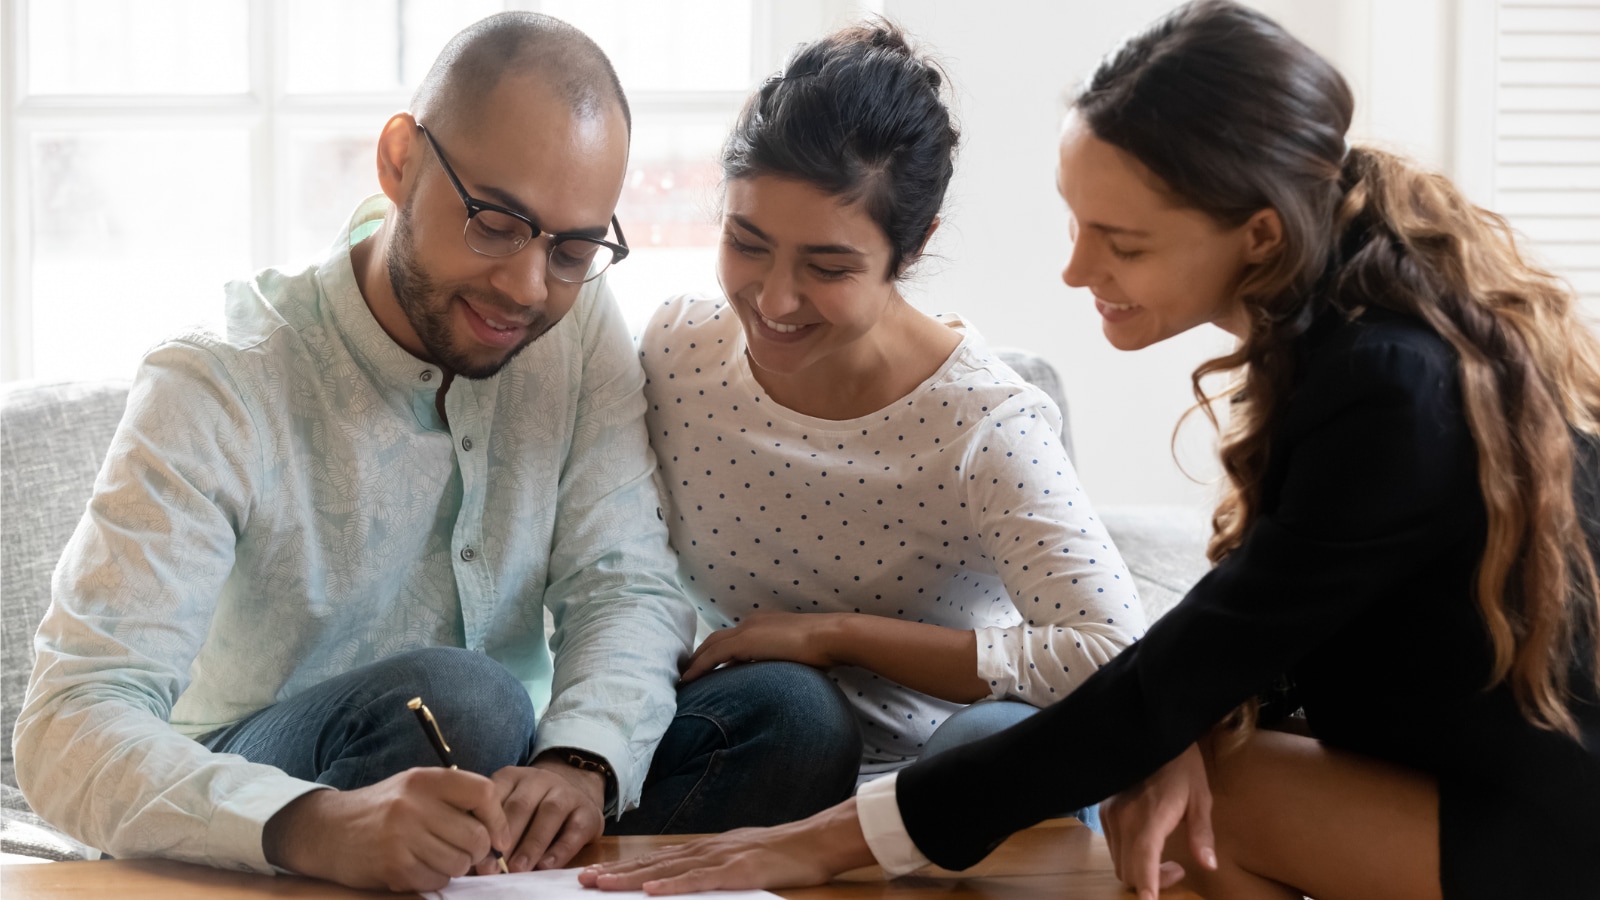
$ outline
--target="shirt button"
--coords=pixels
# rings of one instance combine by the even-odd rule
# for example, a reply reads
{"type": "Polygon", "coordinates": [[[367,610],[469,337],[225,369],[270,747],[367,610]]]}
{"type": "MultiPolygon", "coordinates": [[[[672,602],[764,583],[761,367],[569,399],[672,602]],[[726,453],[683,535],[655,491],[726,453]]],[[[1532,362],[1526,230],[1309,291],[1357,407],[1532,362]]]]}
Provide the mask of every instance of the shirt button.
{"type": "Polygon", "coordinates": [[[473,440],[469,437],[463,437],[461,441],[461,446],[464,451],[471,451],[473,448],[473,440]]]}
{"type": "Polygon", "coordinates": [[[430,370],[423,370],[419,375],[420,380],[424,382],[430,382],[433,377],[433,372],[430,370]]]}
{"type": "Polygon", "coordinates": [[[464,561],[471,562],[476,558],[477,554],[473,548],[469,547],[464,549],[460,552],[460,556],[464,561]]]}

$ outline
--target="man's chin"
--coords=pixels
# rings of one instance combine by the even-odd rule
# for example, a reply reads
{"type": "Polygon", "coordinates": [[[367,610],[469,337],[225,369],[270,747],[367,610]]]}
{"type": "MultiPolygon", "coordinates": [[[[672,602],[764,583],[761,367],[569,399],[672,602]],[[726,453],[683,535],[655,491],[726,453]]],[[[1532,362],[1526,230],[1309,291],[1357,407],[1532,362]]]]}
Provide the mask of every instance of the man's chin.
{"type": "Polygon", "coordinates": [[[489,355],[478,357],[472,357],[465,354],[459,354],[456,361],[462,364],[454,369],[458,376],[472,380],[482,380],[494,377],[514,360],[516,356],[541,337],[549,329],[544,329],[508,351],[502,351],[500,356],[489,355]]]}

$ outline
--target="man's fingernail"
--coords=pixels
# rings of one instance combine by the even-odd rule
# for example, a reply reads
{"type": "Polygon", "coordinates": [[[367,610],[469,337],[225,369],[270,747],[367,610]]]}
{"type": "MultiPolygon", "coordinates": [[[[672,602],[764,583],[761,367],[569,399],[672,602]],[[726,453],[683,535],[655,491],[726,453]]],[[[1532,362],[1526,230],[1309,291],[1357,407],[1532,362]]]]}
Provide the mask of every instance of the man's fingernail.
{"type": "Polygon", "coordinates": [[[1202,862],[1210,869],[1216,869],[1218,865],[1216,853],[1211,848],[1206,848],[1202,854],[1202,862]]]}
{"type": "Polygon", "coordinates": [[[511,862],[511,867],[518,871],[527,871],[530,867],[530,859],[525,855],[519,855],[511,862]]]}
{"type": "Polygon", "coordinates": [[[553,868],[556,863],[556,858],[552,855],[546,857],[541,861],[540,866],[542,868],[553,868]]]}

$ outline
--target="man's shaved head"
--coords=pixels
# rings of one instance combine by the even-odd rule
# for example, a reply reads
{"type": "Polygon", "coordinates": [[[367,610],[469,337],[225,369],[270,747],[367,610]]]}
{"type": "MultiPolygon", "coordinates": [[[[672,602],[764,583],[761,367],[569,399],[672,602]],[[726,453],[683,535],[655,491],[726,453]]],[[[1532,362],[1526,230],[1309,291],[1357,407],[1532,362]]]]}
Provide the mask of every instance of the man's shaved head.
{"type": "Polygon", "coordinates": [[[491,113],[482,106],[492,90],[507,76],[531,76],[550,89],[580,117],[601,117],[612,103],[619,107],[631,132],[631,114],[619,80],[605,53],[582,31],[556,18],[531,12],[512,11],[489,16],[463,29],[444,47],[413,97],[410,112],[436,133],[452,134],[491,113]]]}

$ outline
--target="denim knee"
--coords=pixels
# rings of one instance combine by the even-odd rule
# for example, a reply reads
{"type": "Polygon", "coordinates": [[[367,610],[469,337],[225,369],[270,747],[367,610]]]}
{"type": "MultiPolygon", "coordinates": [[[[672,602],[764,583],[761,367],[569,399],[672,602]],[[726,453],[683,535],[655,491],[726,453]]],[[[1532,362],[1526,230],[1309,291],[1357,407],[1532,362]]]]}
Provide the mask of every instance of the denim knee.
{"type": "Polygon", "coordinates": [[[740,666],[729,671],[726,687],[741,691],[748,705],[747,726],[775,738],[783,735],[783,744],[804,750],[806,758],[815,760],[845,758],[851,771],[858,767],[861,748],[859,727],[852,709],[840,690],[825,673],[805,665],[789,662],[767,662],[740,666]]]}
{"type": "Polygon", "coordinates": [[[533,740],[537,723],[531,700],[523,686],[506,667],[484,654],[459,648],[435,647],[402,652],[381,662],[374,687],[382,689],[381,701],[386,707],[403,706],[410,698],[420,696],[433,714],[450,747],[454,761],[461,769],[489,774],[502,767],[526,762],[533,740]]]}
{"type": "MultiPolygon", "coordinates": [[[[953,714],[935,730],[926,743],[921,758],[927,758],[962,745],[985,738],[1025,720],[1037,712],[1037,708],[1025,703],[1006,700],[986,700],[971,704],[953,714]]],[[[1075,816],[1098,834],[1103,834],[1098,815],[1097,805],[1091,805],[1077,811],[1061,814],[1075,816]]]]}
{"type": "Polygon", "coordinates": [[[964,707],[947,718],[926,741],[921,757],[926,758],[947,750],[981,739],[1010,727],[1035,714],[1038,710],[1030,704],[1006,700],[983,700],[964,707]]]}
{"type": "Polygon", "coordinates": [[[803,818],[848,798],[854,786],[861,752],[861,739],[852,708],[828,676],[810,667],[790,662],[761,662],[722,668],[680,688],[677,715],[656,750],[639,809],[607,828],[610,834],[640,834],[712,832],[747,826],[774,825],[803,818]]]}
{"type": "Polygon", "coordinates": [[[715,721],[729,747],[757,748],[770,765],[796,765],[825,779],[832,774],[852,783],[859,764],[861,741],[859,727],[849,703],[827,675],[811,667],[792,662],[774,661],[726,667],[679,691],[679,714],[715,721]]]}

